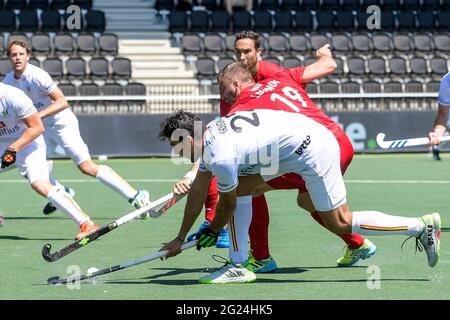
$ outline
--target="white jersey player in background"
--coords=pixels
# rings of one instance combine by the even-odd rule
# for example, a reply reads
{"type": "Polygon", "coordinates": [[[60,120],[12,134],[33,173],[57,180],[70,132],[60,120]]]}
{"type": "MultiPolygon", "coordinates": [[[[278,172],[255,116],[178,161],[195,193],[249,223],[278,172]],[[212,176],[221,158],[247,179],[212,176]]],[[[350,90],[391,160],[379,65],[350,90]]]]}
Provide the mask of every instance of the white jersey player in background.
{"type": "Polygon", "coordinates": [[[50,201],[59,209],[75,221],[80,227],[81,231],[75,238],[80,239],[86,235],[86,231],[80,226],[87,225],[95,225],[85,213],[80,208],[74,200],[65,192],[64,188],[52,185],[49,181],[49,177],[46,158],[46,146],[43,138],[41,134],[44,132],[44,126],[40,117],[31,100],[21,90],[5,84],[0,83],[0,152],[2,153],[0,173],[13,164],[17,166],[21,175],[27,178],[33,189],[40,195],[47,198],[50,201]]]}
{"type": "MultiPolygon", "coordinates": [[[[177,237],[164,246],[161,250],[169,250],[167,257],[179,254],[181,246],[195,221],[200,214],[212,175],[216,176],[220,197],[212,223],[198,234],[197,249],[216,245],[219,230],[227,223],[231,223],[238,233],[248,234],[250,221],[239,219],[239,212],[235,211],[237,197],[264,192],[271,189],[265,182],[286,172],[293,172],[301,175],[306,183],[313,204],[329,229],[336,234],[353,233],[368,235],[405,235],[416,237],[426,250],[429,266],[434,267],[438,261],[441,221],[438,212],[418,218],[411,218],[389,215],[376,211],[366,211],[352,212],[347,205],[346,190],[340,167],[340,151],[337,141],[331,132],[313,120],[301,114],[275,110],[256,109],[252,111],[238,112],[211,122],[200,130],[195,125],[201,120],[192,113],[180,111],[163,122],[160,137],[164,137],[179,150],[180,154],[193,160],[200,157],[201,161],[198,173],[188,194],[183,220],[177,237]],[[183,148],[179,149],[181,140],[183,148]]],[[[232,262],[227,263],[213,274],[201,278],[200,283],[214,283],[253,282],[257,276],[242,264],[232,262]]],[[[245,254],[248,249],[247,237],[242,237],[238,246],[245,254]]]]}
{"type": "Polygon", "coordinates": [[[439,149],[440,139],[445,133],[450,126],[449,112],[450,104],[450,73],[447,73],[441,80],[438,98],[438,110],[433,126],[432,130],[429,134],[430,142],[432,146],[433,150],[433,158],[436,160],[440,160],[439,149]]]}
{"type": "MultiPolygon", "coordinates": [[[[92,161],[87,147],[80,134],[78,120],[75,115],[69,108],[66,98],[47,72],[29,63],[30,53],[30,47],[27,41],[17,40],[8,44],[7,53],[13,70],[6,75],[3,82],[9,84],[22,90],[33,102],[46,128],[44,135],[47,145],[56,144],[62,147],[67,155],[72,159],[82,173],[93,177],[122,196],[138,209],[149,203],[149,193],[145,190],[137,190],[131,186],[112,169],[106,165],[98,165],[92,161]]],[[[50,181],[59,187],[63,186],[53,179],[50,181]]],[[[92,229],[96,226],[85,226],[92,229]]],[[[144,213],[143,218],[149,216],[144,213]]]]}

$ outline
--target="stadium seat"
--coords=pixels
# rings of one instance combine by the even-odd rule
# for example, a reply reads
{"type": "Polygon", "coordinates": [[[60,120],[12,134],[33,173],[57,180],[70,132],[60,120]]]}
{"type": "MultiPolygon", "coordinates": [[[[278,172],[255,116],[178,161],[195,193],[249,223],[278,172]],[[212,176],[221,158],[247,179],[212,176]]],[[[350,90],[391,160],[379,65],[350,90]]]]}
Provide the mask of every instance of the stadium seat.
{"type": "Polygon", "coordinates": [[[10,34],[7,40],[7,43],[9,43],[13,41],[20,40],[25,41],[29,41],[29,40],[26,34],[21,32],[14,32],[10,34]]]}
{"type": "Polygon", "coordinates": [[[330,76],[334,77],[338,77],[340,80],[344,74],[344,62],[342,58],[340,57],[335,57],[335,61],[337,65],[336,69],[335,70],[330,76]]]}
{"type": "Polygon", "coordinates": [[[337,30],[350,32],[356,29],[355,18],[353,12],[349,11],[339,11],[339,12],[336,16],[336,28],[337,30]]]}
{"type": "Polygon", "coordinates": [[[30,11],[26,10],[26,11],[22,10],[17,16],[19,23],[18,27],[18,31],[25,32],[33,32],[37,30],[38,28],[38,18],[36,12],[37,11],[30,11]]]}
{"type": "Polygon", "coordinates": [[[372,49],[372,45],[371,38],[366,34],[368,33],[354,33],[351,38],[352,42],[352,46],[353,50],[357,52],[362,54],[365,53],[369,53],[372,49]]]}
{"type": "Polygon", "coordinates": [[[109,62],[105,58],[97,57],[99,58],[94,58],[90,59],[88,63],[89,67],[89,76],[93,79],[98,78],[102,79],[106,79],[109,75],[110,74],[109,67],[109,62]]]}
{"type": "Polygon", "coordinates": [[[253,30],[257,32],[271,32],[273,28],[272,15],[267,11],[255,11],[253,15],[253,30]]]}
{"type": "Polygon", "coordinates": [[[46,33],[41,33],[39,34],[35,34],[31,37],[30,41],[31,43],[31,47],[33,54],[43,54],[47,55],[52,51],[51,42],[50,36],[46,33]]]}
{"type": "Polygon", "coordinates": [[[28,7],[29,10],[34,10],[39,9],[44,10],[48,8],[49,4],[49,0],[29,0],[28,7]]]}
{"type": "Polygon", "coordinates": [[[397,13],[397,22],[398,20],[397,30],[402,31],[410,31],[415,29],[416,25],[416,20],[415,13],[411,11],[401,11],[397,13]]]}
{"type": "Polygon", "coordinates": [[[213,11],[211,14],[211,31],[214,32],[222,32],[226,33],[229,32],[230,28],[230,17],[228,13],[224,11],[213,11]]]}
{"type": "Polygon", "coordinates": [[[106,21],[104,12],[99,10],[89,10],[85,15],[85,19],[86,23],[85,30],[88,32],[104,32],[106,25],[106,21]]]}
{"type": "Polygon", "coordinates": [[[268,49],[269,53],[273,54],[274,53],[288,53],[289,51],[289,41],[284,35],[278,34],[270,34],[268,40],[268,49]]]}
{"type": "Polygon", "coordinates": [[[411,73],[417,75],[424,75],[428,74],[427,62],[425,58],[421,57],[414,57],[410,59],[409,58],[409,62],[411,73]]]}
{"type": "Polygon", "coordinates": [[[378,52],[382,52],[385,53],[391,51],[393,48],[392,40],[389,34],[385,33],[377,33],[372,36],[373,43],[373,49],[378,52]]]}
{"type": "Polygon", "coordinates": [[[68,33],[59,33],[61,34],[56,34],[53,38],[54,49],[56,54],[65,54],[70,55],[74,53],[75,51],[75,42],[72,36],[68,33]]]}
{"type": "Polygon", "coordinates": [[[142,96],[146,95],[146,88],[144,84],[140,83],[130,82],[125,87],[125,94],[129,96],[142,95],[142,96]]]}
{"type": "Polygon", "coordinates": [[[430,59],[430,67],[431,71],[433,74],[442,76],[445,75],[448,71],[448,64],[447,59],[446,59],[442,57],[434,57],[430,59]]]}
{"type": "MultiPolygon", "coordinates": [[[[450,12],[447,11],[447,12],[442,11],[437,14],[437,29],[443,31],[449,31],[450,29],[450,12]]],[[[449,9],[450,11],[450,6],[449,9]]]]}
{"type": "Polygon", "coordinates": [[[130,59],[121,57],[122,58],[116,58],[111,62],[112,74],[112,75],[115,79],[118,78],[128,79],[131,78],[132,71],[130,59]]]}
{"type": "Polygon", "coordinates": [[[200,32],[204,33],[208,32],[209,28],[209,16],[207,12],[202,10],[200,11],[192,11],[189,19],[190,23],[190,29],[188,29],[192,32],[200,32]]]}
{"type": "Polygon", "coordinates": [[[395,16],[393,12],[391,11],[383,11],[385,12],[381,12],[381,16],[380,20],[381,28],[384,32],[389,31],[387,32],[392,32],[396,27],[395,16]]]}
{"type": "Polygon", "coordinates": [[[313,18],[310,12],[306,12],[298,10],[297,10],[295,14],[295,31],[300,32],[309,32],[313,30],[313,18]]]}
{"type": "Polygon", "coordinates": [[[363,32],[363,31],[367,32],[368,30],[368,28],[367,23],[370,16],[365,10],[361,10],[363,11],[357,11],[356,17],[357,21],[357,30],[363,32]]]}
{"type": "Polygon", "coordinates": [[[440,0],[422,0],[422,11],[436,11],[440,9],[440,0]]]}
{"type": "Polygon", "coordinates": [[[320,32],[321,31],[333,31],[335,27],[335,17],[333,11],[321,11],[316,13],[316,18],[317,24],[316,31],[320,32]]]}
{"type": "Polygon", "coordinates": [[[367,65],[368,69],[367,69],[369,74],[380,75],[384,75],[387,73],[386,70],[386,63],[384,59],[380,57],[372,57],[367,61],[367,65]]]}
{"type": "Polygon", "coordinates": [[[81,8],[81,9],[90,10],[92,8],[93,0],[73,0],[72,4],[77,6],[81,8]]]}
{"type": "Polygon", "coordinates": [[[218,69],[219,72],[223,70],[224,67],[231,63],[235,62],[235,59],[234,59],[230,57],[220,57],[217,63],[218,69]]]}
{"type": "Polygon", "coordinates": [[[394,81],[390,80],[384,83],[384,92],[387,93],[402,93],[403,91],[402,84],[398,81],[394,81]]]}
{"type": "Polygon", "coordinates": [[[10,10],[25,10],[27,6],[27,0],[7,0],[6,4],[5,9],[10,10]]]}
{"type": "Polygon", "coordinates": [[[313,34],[310,36],[311,48],[313,51],[317,50],[326,44],[329,43],[329,40],[327,36],[323,34],[313,34]]]}
{"type": "MultiPolygon", "coordinates": [[[[420,10],[421,3],[421,0],[402,0],[402,5],[401,10],[404,11],[416,11],[420,10]]],[[[394,8],[392,9],[398,9],[398,3],[397,6],[394,8]]],[[[383,0],[385,1],[387,0],[383,0]]]]}
{"type": "Polygon", "coordinates": [[[78,95],[76,86],[74,84],[68,83],[62,83],[58,85],[58,86],[66,97],[69,96],[76,96],[78,95]]]}
{"type": "Polygon", "coordinates": [[[364,0],[362,3],[362,8],[367,8],[368,6],[375,5],[381,8],[382,8],[382,5],[381,0],[364,0]]]}
{"type": "Polygon", "coordinates": [[[318,86],[317,82],[311,82],[307,84],[306,88],[306,92],[309,94],[318,94],[318,86]]]}
{"type": "Polygon", "coordinates": [[[182,38],[182,44],[183,54],[186,55],[199,55],[203,50],[203,41],[201,37],[199,35],[195,34],[185,34],[182,38]]]}
{"type": "Polygon", "coordinates": [[[321,10],[325,11],[334,10],[338,9],[340,5],[340,1],[338,0],[322,0],[322,3],[321,10]]]}
{"type": "Polygon", "coordinates": [[[364,81],[362,85],[362,89],[364,93],[381,93],[382,91],[382,87],[380,82],[372,80],[367,80],[369,81],[364,81]]]}
{"type": "Polygon", "coordinates": [[[41,30],[45,32],[57,32],[61,30],[61,17],[60,13],[56,10],[46,10],[42,12],[41,17],[41,30]]]}
{"type": "Polygon", "coordinates": [[[174,1],[172,0],[155,0],[155,3],[154,8],[159,11],[164,10],[168,11],[172,11],[174,8],[174,1]]]}
{"type": "MultiPolygon", "coordinates": [[[[95,96],[100,97],[101,93],[100,88],[97,84],[93,83],[84,83],[77,87],[80,96],[95,96]]],[[[92,110],[96,110],[98,102],[99,101],[81,101],[78,103],[85,112],[92,112],[92,110]]]]}
{"type": "Polygon", "coordinates": [[[245,11],[235,11],[232,16],[233,28],[234,32],[238,32],[251,29],[251,16],[249,12],[245,11]]]}
{"type": "Polygon", "coordinates": [[[361,93],[361,88],[359,83],[355,81],[346,81],[341,84],[341,93],[348,94],[357,94],[361,93]]]}
{"type": "Polygon", "coordinates": [[[40,68],[41,66],[41,62],[36,58],[30,58],[28,62],[30,64],[36,66],[40,68]]]}
{"type": "Polygon", "coordinates": [[[341,52],[347,54],[351,52],[352,50],[351,41],[350,37],[346,34],[342,33],[333,33],[332,37],[331,38],[331,47],[334,51],[341,52]]]}
{"type": "Polygon", "coordinates": [[[263,60],[277,65],[280,66],[281,66],[281,60],[274,56],[267,56],[263,58],[263,60]]]}
{"type": "Polygon", "coordinates": [[[401,4],[400,1],[401,0],[383,0],[383,5],[382,7],[383,11],[391,11],[400,9],[401,4]]]}
{"type": "Polygon", "coordinates": [[[432,80],[433,81],[428,81],[425,85],[425,90],[426,92],[430,92],[435,93],[439,91],[440,85],[440,81],[432,80]]]}
{"type": "Polygon", "coordinates": [[[424,30],[428,31],[433,29],[435,26],[435,20],[433,12],[418,12],[417,15],[417,29],[420,30],[424,30]]]}
{"type": "Polygon", "coordinates": [[[363,58],[359,57],[350,57],[348,58],[347,59],[347,63],[348,71],[350,75],[364,75],[366,72],[365,64],[365,60],[363,58]]]}
{"type": "Polygon", "coordinates": [[[260,2],[259,9],[262,10],[274,10],[274,11],[279,9],[279,7],[278,0],[260,0],[260,2]]]}
{"type": "Polygon", "coordinates": [[[311,51],[311,48],[309,40],[304,34],[291,34],[289,38],[289,43],[291,50],[292,54],[299,54],[303,55],[306,53],[311,51]]]}
{"type": "Polygon", "coordinates": [[[290,33],[293,29],[293,16],[290,11],[276,11],[275,14],[274,19],[275,23],[274,28],[274,32],[286,32],[290,33]]]}
{"type": "Polygon", "coordinates": [[[450,10],[450,0],[442,0],[441,9],[441,10],[445,12],[449,12],[450,10]]]}
{"type": "Polygon", "coordinates": [[[358,0],[344,0],[341,5],[342,10],[345,11],[358,11],[360,8],[360,1],[358,0]]]}
{"type": "Polygon", "coordinates": [[[216,34],[206,34],[203,40],[204,46],[204,53],[207,55],[214,55],[218,56],[219,55],[223,52],[225,48],[225,44],[223,39],[220,35],[216,34]]]}
{"type": "Polygon", "coordinates": [[[304,58],[303,62],[303,66],[308,66],[316,62],[317,60],[318,59],[314,56],[310,56],[305,58],[304,58]]]}
{"type": "Polygon", "coordinates": [[[302,65],[302,61],[297,57],[290,56],[286,57],[285,57],[282,62],[282,67],[287,69],[294,68],[298,67],[302,65]]]}
{"type": "Polygon", "coordinates": [[[80,80],[84,80],[86,77],[86,61],[81,58],[69,58],[66,62],[67,77],[71,80],[73,79],[80,80]]]}
{"type": "Polygon", "coordinates": [[[99,36],[98,40],[99,48],[99,53],[102,54],[116,55],[118,52],[118,37],[116,34],[110,33],[103,33],[99,36]]]}
{"type": "Polygon", "coordinates": [[[413,44],[412,40],[407,33],[396,33],[394,34],[393,35],[393,49],[398,52],[402,52],[406,53],[407,52],[411,52],[413,49],[413,44]]]}
{"type": "Polygon", "coordinates": [[[226,36],[225,40],[226,50],[226,54],[229,56],[234,56],[234,45],[236,37],[235,34],[230,34],[226,36]]]}
{"type": "Polygon", "coordinates": [[[302,4],[301,8],[303,11],[318,10],[320,9],[320,5],[321,5],[320,1],[314,0],[301,0],[301,4],[302,4]]]}
{"type": "Polygon", "coordinates": [[[124,92],[124,87],[121,85],[117,83],[105,83],[101,88],[101,93],[105,96],[123,96],[124,92]]]}
{"type": "Polygon", "coordinates": [[[76,40],[77,52],[80,55],[94,55],[97,51],[97,40],[96,38],[93,34],[87,33],[83,34],[79,34],[75,39],[76,40]]]}
{"type": "Polygon", "coordinates": [[[71,0],[52,0],[51,3],[50,7],[51,9],[60,10],[64,10],[64,11],[70,6],[71,2],[71,0]]]}
{"type": "Polygon", "coordinates": [[[436,50],[447,54],[449,51],[450,53],[450,35],[447,33],[440,33],[438,34],[433,34],[434,44],[435,42],[435,48],[436,50]]]}
{"type": "Polygon", "coordinates": [[[424,53],[428,53],[434,51],[433,39],[432,38],[429,34],[415,34],[413,37],[413,42],[415,51],[419,51],[424,53]]]}
{"type": "Polygon", "coordinates": [[[62,60],[58,58],[46,58],[42,63],[42,68],[49,73],[51,77],[58,79],[62,79],[64,77],[63,64],[62,60]]]}
{"type": "Polygon", "coordinates": [[[407,70],[407,64],[405,59],[401,57],[391,57],[388,62],[390,71],[391,74],[398,75],[405,75],[408,73],[407,70]]]}
{"type": "Polygon", "coordinates": [[[328,80],[324,80],[320,82],[320,93],[325,94],[335,94],[339,93],[339,87],[338,83],[333,81],[328,80]]]}
{"type": "Polygon", "coordinates": [[[8,31],[10,32],[16,30],[16,17],[14,11],[8,10],[9,11],[4,10],[0,11],[0,30],[1,32],[8,31]]]}
{"type": "Polygon", "coordinates": [[[423,84],[422,82],[413,80],[405,83],[405,92],[408,93],[421,93],[424,91],[423,84]]]}
{"type": "Polygon", "coordinates": [[[291,10],[295,10],[299,9],[299,0],[282,0],[281,2],[280,9],[283,11],[291,10]]]}
{"type": "Polygon", "coordinates": [[[10,62],[9,59],[0,59],[0,76],[4,77],[6,74],[12,70],[12,67],[10,62]]]}
{"type": "Polygon", "coordinates": [[[211,78],[215,76],[217,74],[216,69],[216,64],[215,60],[209,57],[199,57],[196,61],[195,66],[196,64],[197,73],[199,77],[205,78],[211,78]]]}
{"type": "Polygon", "coordinates": [[[209,11],[213,12],[217,10],[218,4],[219,3],[215,0],[202,0],[201,2],[201,6],[205,7],[206,10],[209,11]]]}
{"type": "Polygon", "coordinates": [[[186,12],[180,11],[171,11],[169,15],[169,31],[172,33],[176,32],[180,32],[183,33],[187,31],[188,24],[188,20],[186,12]]]}

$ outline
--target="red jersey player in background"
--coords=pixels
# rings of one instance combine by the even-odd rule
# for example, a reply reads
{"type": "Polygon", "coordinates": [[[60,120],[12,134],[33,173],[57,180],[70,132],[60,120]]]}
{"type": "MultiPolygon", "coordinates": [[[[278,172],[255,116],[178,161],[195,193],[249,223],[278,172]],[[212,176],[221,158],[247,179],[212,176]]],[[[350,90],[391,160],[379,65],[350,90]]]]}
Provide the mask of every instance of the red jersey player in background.
{"type": "MultiPolygon", "coordinates": [[[[249,257],[247,268],[257,273],[276,271],[277,266],[270,254],[268,240],[269,212],[265,196],[261,195],[252,199],[252,219],[249,231],[251,250],[253,256],[249,257]]],[[[251,31],[244,31],[236,35],[235,46],[236,57],[250,72],[256,82],[266,79],[283,70],[282,68],[272,63],[259,60],[262,50],[260,46],[260,38],[258,34],[251,31]]],[[[299,73],[301,69],[301,76],[297,79],[303,88],[311,81],[331,74],[337,67],[327,44],[315,52],[318,60],[309,66],[297,69],[299,73]]],[[[338,266],[350,266],[356,263],[359,259],[368,257],[375,252],[376,248],[371,242],[358,235],[349,234],[340,236],[347,244],[344,256],[337,260],[338,266]]],[[[209,225],[214,216],[218,193],[214,177],[208,190],[208,196],[205,206],[209,205],[212,210],[206,211],[206,220],[197,232],[189,236],[187,240],[192,240],[202,229],[209,225]]],[[[274,180],[271,186],[277,189],[299,189],[299,176],[287,174],[274,180]]],[[[312,205],[310,198],[304,187],[301,191],[298,200],[300,206],[311,213],[314,219],[322,225],[322,220],[312,205]]],[[[175,192],[186,192],[189,188],[194,173],[188,173],[186,179],[182,179],[175,187],[175,192]]],[[[343,163],[343,172],[353,157],[353,149],[350,144],[346,144],[345,151],[343,163]]],[[[221,96],[220,112],[222,116],[229,114],[232,105],[221,96]]],[[[333,123],[329,129],[337,132],[342,131],[339,126],[332,121],[316,107],[314,107],[321,115],[317,121],[327,119],[333,123]]]]}

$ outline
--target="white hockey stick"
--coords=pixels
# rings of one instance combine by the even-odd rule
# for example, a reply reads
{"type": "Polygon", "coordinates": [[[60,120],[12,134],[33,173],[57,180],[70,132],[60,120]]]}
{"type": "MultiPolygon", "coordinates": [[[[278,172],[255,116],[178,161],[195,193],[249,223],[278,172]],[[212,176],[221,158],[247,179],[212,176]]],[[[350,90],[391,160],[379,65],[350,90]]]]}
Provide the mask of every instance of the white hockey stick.
{"type": "MultiPolygon", "coordinates": [[[[395,149],[416,146],[426,145],[430,143],[430,141],[428,137],[401,139],[388,141],[384,141],[385,135],[384,133],[379,133],[376,137],[377,144],[383,149],[395,149]]],[[[448,141],[450,141],[450,136],[445,136],[441,137],[441,142],[448,141]]]]}

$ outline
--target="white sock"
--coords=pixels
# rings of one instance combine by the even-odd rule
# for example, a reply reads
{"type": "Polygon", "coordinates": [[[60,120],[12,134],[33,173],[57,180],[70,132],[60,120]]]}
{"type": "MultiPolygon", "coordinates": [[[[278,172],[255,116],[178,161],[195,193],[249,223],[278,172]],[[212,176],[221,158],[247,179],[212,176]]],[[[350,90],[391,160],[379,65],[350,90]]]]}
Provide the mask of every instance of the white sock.
{"type": "Polygon", "coordinates": [[[237,197],[236,208],[235,212],[228,226],[228,232],[230,241],[229,252],[229,256],[233,263],[238,264],[242,264],[247,260],[248,256],[248,248],[249,250],[248,237],[249,228],[252,218],[252,196],[244,196],[242,197],[237,197]]]}
{"type": "Polygon", "coordinates": [[[122,195],[122,196],[128,200],[134,198],[138,191],[132,187],[112,169],[108,166],[104,165],[99,165],[99,166],[96,178],[105,185],[115,191],[122,195]]]}
{"type": "Polygon", "coordinates": [[[418,236],[424,231],[424,223],[418,218],[411,218],[389,215],[376,211],[357,211],[353,212],[352,225],[352,233],[377,236],[388,235],[399,235],[418,236]]]}
{"type": "Polygon", "coordinates": [[[82,210],[75,201],[75,200],[68,195],[64,190],[64,188],[53,187],[49,192],[47,196],[48,200],[56,207],[63,212],[72,219],[79,225],[91,219],[82,211],[82,210]]]}
{"type": "Polygon", "coordinates": [[[47,160],[47,164],[49,175],[49,181],[52,185],[57,187],[65,189],[64,188],[64,186],[55,179],[51,175],[53,167],[53,161],[51,160],[47,160]]]}

